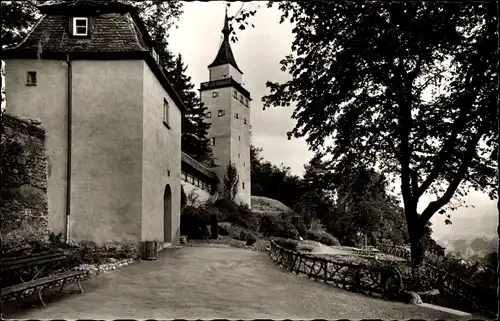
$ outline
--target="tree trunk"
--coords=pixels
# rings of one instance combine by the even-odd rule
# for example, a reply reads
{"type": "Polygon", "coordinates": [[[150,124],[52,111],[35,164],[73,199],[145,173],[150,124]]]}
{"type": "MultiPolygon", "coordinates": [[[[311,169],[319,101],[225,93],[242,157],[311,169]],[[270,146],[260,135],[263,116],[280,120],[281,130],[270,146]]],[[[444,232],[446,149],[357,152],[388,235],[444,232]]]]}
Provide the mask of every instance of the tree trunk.
{"type": "Polygon", "coordinates": [[[410,233],[411,251],[411,261],[412,269],[413,269],[419,266],[423,263],[424,255],[424,251],[425,251],[421,238],[420,233],[417,232],[419,231],[414,231],[410,233]]]}

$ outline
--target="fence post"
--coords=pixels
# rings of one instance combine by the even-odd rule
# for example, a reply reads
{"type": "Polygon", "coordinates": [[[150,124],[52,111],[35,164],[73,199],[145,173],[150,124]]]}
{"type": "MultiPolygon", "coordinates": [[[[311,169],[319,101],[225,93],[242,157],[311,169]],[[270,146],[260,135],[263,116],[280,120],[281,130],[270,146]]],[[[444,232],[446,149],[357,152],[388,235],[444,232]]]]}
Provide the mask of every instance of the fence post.
{"type": "Polygon", "coordinates": [[[324,282],[327,283],[328,283],[328,261],[323,259],[324,267],[324,282]]]}

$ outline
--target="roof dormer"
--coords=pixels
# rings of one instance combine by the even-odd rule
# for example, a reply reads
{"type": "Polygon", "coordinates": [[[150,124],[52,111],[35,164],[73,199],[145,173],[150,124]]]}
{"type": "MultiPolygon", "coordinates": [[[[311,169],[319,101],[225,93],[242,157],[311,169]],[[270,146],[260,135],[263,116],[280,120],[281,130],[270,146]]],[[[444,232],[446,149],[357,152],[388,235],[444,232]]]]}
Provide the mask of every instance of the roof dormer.
{"type": "Polygon", "coordinates": [[[90,18],[88,17],[70,17],[70,35],[74,37],[90,37],[90,18]]]}

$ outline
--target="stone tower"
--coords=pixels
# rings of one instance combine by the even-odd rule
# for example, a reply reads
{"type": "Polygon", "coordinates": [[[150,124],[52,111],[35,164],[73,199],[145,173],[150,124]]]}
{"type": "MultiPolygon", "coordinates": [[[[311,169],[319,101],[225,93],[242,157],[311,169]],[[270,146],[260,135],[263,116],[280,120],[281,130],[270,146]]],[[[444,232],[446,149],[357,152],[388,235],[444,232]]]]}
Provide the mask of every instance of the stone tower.
{"type": "Polygon", "coordinates": [[[223,185],[226,168],[230,162],[235,165],[239,178],[239,182],[235,199],[236,203],[244,203],[251,207],[250,156],[250,144],[251,140],[250,121],[250,93],[242,86],[242,73],[235,60],[229,41],[230,30],[226,11],[224,26],[222,30],[223,40],[215,59],[208,67],[209,71],[209,81],[201,84],[200,92],[201,100],[207,108],[206,121],[211,123],[211,128],[208,134],[211,141],[215,162],[219,166],[213,169],[221,181],[219,192],[223,191],[223,185]]]}

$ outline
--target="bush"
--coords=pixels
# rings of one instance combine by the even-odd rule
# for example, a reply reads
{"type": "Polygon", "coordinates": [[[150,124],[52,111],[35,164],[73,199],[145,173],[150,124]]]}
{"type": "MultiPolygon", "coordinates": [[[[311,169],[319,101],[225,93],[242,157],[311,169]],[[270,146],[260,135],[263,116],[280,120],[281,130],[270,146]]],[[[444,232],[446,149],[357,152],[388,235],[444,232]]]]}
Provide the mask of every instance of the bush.
{"type": "Polygon", "coordinates": [[[263,233],[265,237],[272,236],[284,238],[288,238],[297,239],[299,234],[295,227],[287,217],[283,216],[279,217],[275,215],[269,214],[263,214],[260,218],[260,223],[259,232],[263,233]]]}
{"type": "Polygon", "coordinates": [[[246,245],[249,246],[250,246],[256,243],[257,239],[257,238],[254,233],[247,235],[246,241],[246,245]]]}
{"type": "Polygon", "coordinates": [[[217,239],[219,234],[219,229],[217,217],[217,214],[211,214],[210,218],[211,226],[211,233],[212,239],[217,239]]]}
{"type": "Polygon", "coordinates": [[[238,205],[230,200],[224,199],[220,199],[213,204],[220,212],[219,220],[229,222],[253,230],[257,230],[258,224],[258,220],[246,204],[238,205]]]}
{"type": "Polygon", "coordinates": [[[293,251],[297,251],[297,248],[299,243],[297,240],[283,238],[275,240],[276,244],[282,247],[293,251]]]}
{"type": "Polygon", "coordinates": [[[217,225],[219,225],[219,234],[223,236],[229,236],[233,230],[232,224],[228,222],[221,222],[217,225]]]}
{"type": "Polygon", "coordinates": [[[242,241],[245,241],[247,246],[253,245],[257,240],[258,239],[254,232],[250,230],[243,228],[236,228],[230,233],[231,238],[242,241]]]}
{"type": "Polygon", "coordinates": [[[27,255],[49,249],[50,248],[49,233],[41,224],[33,224],[25,223],[18,229],[11,231],[5,235],[2,235],[2,254],[9,255],[27,255]]]}
{"type": "Polygon", "coordinates": [[[186,206],[182,209],[181,218],[180,234],[186,235],[191,239],[205,239],[209,237],[209,233],[207,229],[207,226],[209,222],[209,217],[207,217],[207,213],[203,207],[198,208],[191,206],[186,206]]]}
{"type": "Polygon", "coordinates": [[[327,232],[323,231],[313,231],[309,230],[307,234],[307,238],[321,243],[325,245],[332,246],[336,246],[340,245],[339,241],[337,239],[327,232]]]}
{"type": "Polygon", "coordinates": [[[307,226],[304,219],[301,215],[296,214],[291,217],[291,222],[292,224],[295,228],[300,236],[305,237],[307,234],[307,226]]]}

